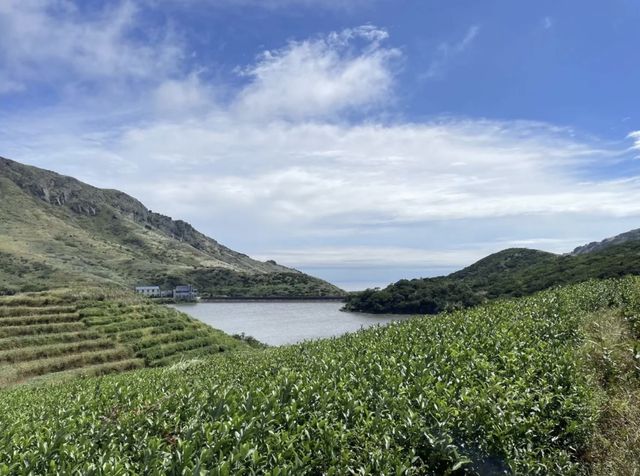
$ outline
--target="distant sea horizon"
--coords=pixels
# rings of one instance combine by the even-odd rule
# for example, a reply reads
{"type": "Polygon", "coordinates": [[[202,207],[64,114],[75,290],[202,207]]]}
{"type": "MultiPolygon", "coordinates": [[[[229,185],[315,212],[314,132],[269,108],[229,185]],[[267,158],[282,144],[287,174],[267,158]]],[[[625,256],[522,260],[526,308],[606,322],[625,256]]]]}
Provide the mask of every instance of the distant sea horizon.
{"type": "Polygon", "coordinates": [[[295,268],[305,273],[325,280],[346,291],[360,291],[371,288],[383,288],[390,284],[402,279],[407,279],[426,278],[447,275],[462,268],[461,266],[441,267],[425,267],[424,268],[418,267],[404,267],[400,268],[392,267],[388,268],[382,267],[346,268],[330,267],[297,267],[295,268]]]}

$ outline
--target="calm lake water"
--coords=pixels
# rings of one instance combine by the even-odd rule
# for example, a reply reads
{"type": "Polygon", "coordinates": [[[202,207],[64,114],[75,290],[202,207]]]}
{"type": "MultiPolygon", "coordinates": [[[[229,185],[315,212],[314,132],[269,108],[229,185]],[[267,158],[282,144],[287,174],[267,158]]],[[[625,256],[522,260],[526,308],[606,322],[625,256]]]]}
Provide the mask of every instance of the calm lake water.
{"type": "Polygon", "coordinates": [[[269,345],[293,344],[305,340],[336,336],[375,325],[406,319],[409,316],[387,315],[375,315],[341,312],[342,302],[307,301],[301,302],[283,301],[253,302],[218,302],[174,305],[175,308],[229,334],[238,334],[243,332],[269,345]]]}

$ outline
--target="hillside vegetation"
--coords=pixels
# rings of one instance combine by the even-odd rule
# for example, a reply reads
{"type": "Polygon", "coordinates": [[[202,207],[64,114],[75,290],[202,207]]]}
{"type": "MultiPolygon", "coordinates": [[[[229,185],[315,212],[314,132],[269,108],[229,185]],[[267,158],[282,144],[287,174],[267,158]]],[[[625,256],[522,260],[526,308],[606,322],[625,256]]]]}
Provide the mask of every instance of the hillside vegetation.
{"type": "Polygon", "coordinates": [[[261,262],[227,248],[196,230],[189,224],[148,210],[142,203],[119,191],[98,189],[72,178],[0,158],[0,294],[44,290],[82,284],[106,284],[130,287],[139,284],[157,284],[168,288],[177,284],[193,284],[203,296],[341,296],[343,291],[326,282],[270,261],[261,262]]]}
{"type": "Polygon", "coordinates": [[[117,291],[84,291],[62,290],[54,292],[24,294],[0,298],[0,387],[46,379],[57,379],[83,375],[97,375],[143,367],[167,365],[177,360],[248,348],[246,344],[185,315],[175,310],[154,304],[130,294],[117,291]]]}
{"type": "Polygon", "coordinates": [[[345,306],[346,310],[376,313],[434,314],[442,311],[469,307],[489,299],[524,296],[558,285],[573,284],[596,278],[600,279],[640,274],[640,240],[611,240],[598,245],[590,244],[592,252],[586,252],[580,247],[575,254],[560,255],[529,249],[509,249],[493,254],[462,270],[444,277],[401,280],[382,289],[372,289],[349,295],[345,306]]]}
{"type": "Polygon", "coordinates": [[[240,355],[219,356],[163,369],[148,369],[97,379],[78,380],[43,388],[19,388],[0,394],[0,474],[206,474],[217,475],[244,474],[292,475],[319,474],[576,474],[588,470],[605,475],[610,469],[640,467],[638,451],[631,436],[640,423],[639,415],[625,410],[638,388],[640,349],[640,280],[631,277],[621,281],[589,282],[510,301],[498,301],[469,310],[410,320],[331,339],[240,355]],[[613,391],[624,381],[628,396],[613,391]]]}

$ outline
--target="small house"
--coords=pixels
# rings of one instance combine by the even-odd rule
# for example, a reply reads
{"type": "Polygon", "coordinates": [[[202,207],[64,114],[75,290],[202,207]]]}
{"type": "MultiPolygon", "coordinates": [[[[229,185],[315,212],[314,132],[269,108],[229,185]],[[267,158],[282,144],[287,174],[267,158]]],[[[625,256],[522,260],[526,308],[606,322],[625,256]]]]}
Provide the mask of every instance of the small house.
{"type": "Polygon", "coordinates": [[[139,286],[135,288],[136,293],[141,294],[147,297],[160,297],[161,295],[161,291],[159,286],[139,286]]]}
{"type": "Polygon", "coordinates": [[[180,285],[176,286],[173,292],[173,298],[176,300],[197,300],[197,290],[191,285],[180,285]]]}

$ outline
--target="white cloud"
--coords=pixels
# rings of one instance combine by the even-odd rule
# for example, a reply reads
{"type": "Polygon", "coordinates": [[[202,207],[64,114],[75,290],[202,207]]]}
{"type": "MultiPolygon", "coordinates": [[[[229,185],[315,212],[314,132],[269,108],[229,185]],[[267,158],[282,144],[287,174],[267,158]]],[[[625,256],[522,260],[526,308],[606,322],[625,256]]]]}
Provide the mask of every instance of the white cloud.
{"type": "Polygon", "coordinates": [[[197,115],[204,112],[209,112],[212,108],[216,107],[216,92],[214,87],[203,82],[197,73],[192,73],[185,77],[178,79],[166,79],[159,83],[157,87],[153,90],[151,99],[157,114],[164,115],[170,115],[175,118],[178,115],[197,115]]]}
{"type": "Polygon", "coordinates": [[[243,74],[250,79],[250,83],[237,98],[236,107],[239,113],[253,117],[278,117],[290,119],[300,119],[332,115],[351,110],[379,105],[389,100],[392,90],[394,76],[392,68],[392,61],[400,56],[399,49],[385,48],[381,44],[388,36],[387,32],[369,25],[330,34],[326,37],[290,43],[283,49],[263,52],[256,63],[242,70],[243,74]]]}
{"type": "Polygon", "coordinates": [[[263,260],[271,259],[297,267],[328,268],[351,268],[416,267],[423,270],[429,269],[462,268],[490,254],[503,249],[516,247],[543,248],[558,253],[566,253],[578,245],[586,243],[587,239],[529,238],[531,239],[470,243],[466,243],[462,246],[453,247],[451,246],[437,249],[395,246],[361,246],[319,247],[292,249],[275,249],[266,251],[256,257],[263,260]]]}
{"type": "Polygon", "coordinates": [[[462,39],[455,43],[444,42],[439,45],[434,58],[426,72],[421,76],[426,79],[434,79],[441,78],[445,73],[451,61],[468,49],[475,40],[480,31],[479,25],[471,25],[462,39]]]}
{"type": "MultiPolygon", "coordinates": [[[[124,171],[116,167],[103,173],[104,185],[127,184],[127,190],[139,194],[155,208],[212,220],[233,214],[266,221],[275,226],[299,225],[310,228],[331,223],[336,227],[443,220],[566,213],[629,216],[640,214],[640,184],[637,179],[586,181],[575,173],[616,154],[572,138],[570,132],[541,124],[461,120],[416,124],[369,124],[351,125],[310,122],[295,124],[288,122],[244,123],[234,115],[220,111],[202,120],[181,119],[135,127],[100,141],[95,152],[118,158],[131,165],[124,171]],[[203,202],[220,204],[214,210],[202,207],[203,202]],[[180,210],[172,210],[179,203],[180,210]]],[[[68,163],[71,157],[91,156],[84,142],[81,156],[65,150],[80,147],[73,130],[58,140],[67,143],[39,152],[50,160],[58,156],[68,163]]]]}
{"type": "Polygon", "coordinates": [[[385,0],[151,0],[182,5],[186,4],[189,5],[197,4],[204,5],[214,8],[227,7],[257,7],[269,9],[277,9],[293,7],[297,6],[302,7],[347,10],[369,6],[379,3],[385,0]]]}
{"type": "Polygon", "coordinates": [[[108,78],[112,80],[151,79],[176,70],[182,51],[169,33],[146,32],[141,28],[136,5],[132,0],[123,0],[91,13],[81,11],[78,4],[64,0],[4,0],[0,5],[0,66],[4,71],[5,77],[1,82],[15,90],[33,82],[45,81],[51,84],[61,81],[79,82],[108,78]],[[145,38],[134,39],[137,35],[145,38]]]}
{"type": "MultiPolygon", "coordinates": [[[[350,263],[354,266],[463,266],[486,253],[487,244],[455,248],[457,243],[476,242],[462,233],[453,235],[443,253],[428,231],[434,224],[476,220],[491,231],[494,242],[513,233],[515,222],[526,224],[544,216],[555,218],[535,229],[535,235],[520,235],[520,243],[558,247],[558,239],[571,231],[575,217],[640,217],[640,179],[628,176],[625,180],[588,179],[592,164],[619,157],[620,151],[602,147],[593,139],[579,139],[573,131],[547,124],[473,119],[434,120],[423,122],[355,120],[352,112],[375,109],[393,99],[396,60],[402,55],[389,45],[386,31],[369,25],[287,44],[284,48],[264,53],[244,70],[246,83],[218,102],[217,87],[197,71],[174,75],[182,53],[169,42],[154,46],[132,40],[128,35],[141,21],[132,3],[127,2],[84,19],[64,0],[12,0],[0,4],[0,22],[10,17],[18,22],[0,31],[0,42],[13,41],[22,27],[25,41],[16,51],[2,51],[2,62],[15,65],[13,76],[0,77],[0,90],[20,87],[21,82],[37,80],[38,74],[55,81],[44,68],[69,69],[83,79],[96,77],[117,82],[120,76],[149,81],[122,97],[112,91],[44,110],[0,115],[0,141],[4,147],[1,155],[73,175],[100,186],[123,189],[157,211],[187,220],[227,244],[251,241],[253,247],[239,249],[298,266],[350,263]],[[409,243],[414,224],[417,244],[409,243]],[[380,230],[397,227],[393,234],[380,230]],[[505,217],[515,217],[507,227],[505,217]]],[[[471,45],[480,30],[473,26],[459,42],[440,47],[440,68],[471,45]]],[[[640,131],[629,135],[640,150],[640,131]]]]}
{"type": "Polygon", "coordinates": [[[584,182],[574,177],[575,167],[585,167],[604,152],[588,145],[575,142],[542,125],[463,121],[439,124],[373,125],[346,126],[311,123],[296,125],[285,123],[246,125],[218,117],[205,124],[168,124],[132,131],[119,143],[119,154],[131,157],[147,156],[179,165],[184,175],[173,176],[164,187],[153,187],[158,191],[155,199],[167,205],[178,200],[196,205],[208,199],[247,215],[259,213],[280,224],[329,222],[348,226],[363,221],[370,223],[415,222],[438,219],[486,218],[527,214],[596,213],[623,215],[640,214],[640,186],[636,180],[584,182]],[[181,183],[192,185],[186,195],[181,183]],[[156,150],[158,142],[163,150],[156,150]]]}
{"type": "MultiPolygon", "coordinates": [[[[63,112],[34,123],[32,116],[23,120],[13,117],[11,128],[5,129],[7,142],[30,144],[24,155],[36,161],[52,162],[80,171],[94,168],[87,156],[117,164],[98,178],[109,186],[127,186],[135,194],[140,193],[154,208],[206,217],[206,213],[243,215],[277,224],[305,223],[310,229],[321,223],[334,223],[339,227],[482,217],[487,218],[527,214],[598,213],[627,216],[640,213],[637,181],[583,183],[574,173],[608,152],[573,138],[573,132],[544,124],[474,120],[435,121],[424,123],[347,123],[331,120],[355,108],[363,108],[382,103],[393,94],[393,60],[401,54],[396,49],[384,46],[389,34],[373,26],[363,26],[312,39],[290,43],[282,49],[263,53],[256,62],[243,70],[249,81],[225,107],[216,102],[214,86],[205,83],[196,71],[178,78],[163,75],[136,107],[149,110],[144,121],[119,116],[119,127],[88,129],[86,119],[93,121],[110,105],[102,103],[91,118],[77,110],[71,120],[63,112]],[[201,204],[213,201],[221,206],[203,212],[201,204]]],[[[94,53],[108,63],[112,56],[104,52],[124,41],[125,32],[135,24],[135,9],[127,2],[119,4],[106,35],[108,48],[94,53]]],[[[49,22],[52,14],[41,7],[54,0],[29,0],[19,9],[17,3],[3,4],[3,13],[28,11],[31,23],[49,22]]],[[[79,32],[95,24],[76,25],[66,19],[61,25],[73,33],[51,38],[52,47],[70,62],[73,51],[62,38],[84,38],[79,32]]],[[[444,58],[462,52],[472,43],[479,30],[474,25],[458,43],[440,47],[444,58]]],[[[68,9],[72,18],[75,11],[66,3],[56,3],[58,9],[68,9]]],[[[137,50],[127,42],[124,53],[134,54],[137,50]]],[[[106,22],[101,13],[94,22],[106,22]]],[[[629,137],[640,141],[640,132],[629,137]]]]}
{"type": "Polygon", "coordinates": [[[628,134],[628,138],[633,139],[634,143],[632,147],[633,149],[640,150],[640,131],[634,131],[628,134]]]}
{"type": "Polygon", "coordinates": [[[542,25],[544,29],[548,30],[552,28],[554,24],[554,19],[548,16],[544,18],[542,22],[542,25]]]}
{"type": "Polygon", "coordinates": [[[295,250],[271,250],[256,258],[261,259],[274,259],[278,262],[285,263],[290,263],[294,266],[305,267],[356,267],[413,266],[418,266],[424,269],[454,266],[462,267],[485,256],[484,250],[474,249],[436,250],[386,246],[362,246],[333,247],[303,248],[295,250]]]}

